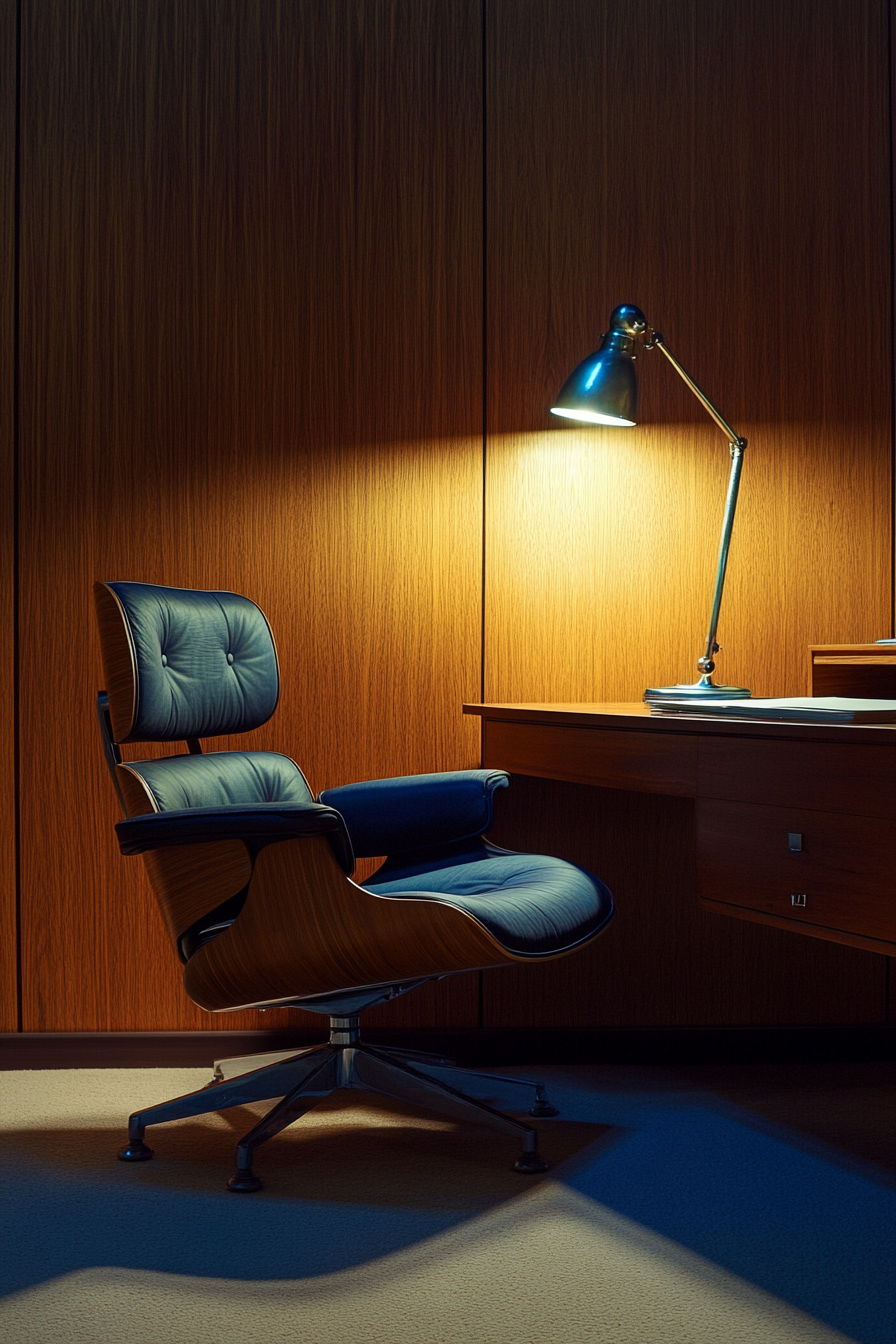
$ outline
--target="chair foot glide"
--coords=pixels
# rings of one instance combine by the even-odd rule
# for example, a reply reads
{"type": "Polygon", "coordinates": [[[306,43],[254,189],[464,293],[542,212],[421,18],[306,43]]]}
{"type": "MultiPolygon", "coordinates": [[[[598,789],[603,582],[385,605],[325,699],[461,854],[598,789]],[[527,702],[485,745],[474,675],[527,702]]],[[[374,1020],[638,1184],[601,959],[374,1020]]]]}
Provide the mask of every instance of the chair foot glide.
{"type": "Polygon", "coordinates": [[[524,1151],[513,1165],[513,1170],[520,1174],[539,1174],[549,1170],[550,1163],[537,1151],[524,1151]]]}
{"type": "Polygon", "coordinates": [[[552,1105],[547,1098],[543,1085],[536,1085],[536,1091],[535,1102],[529,1113],[532,1117],[541,1118],[555,1117],[560,1113],[558,1108],[552,1105]]]}
{"type": "Polygon", "coordinates": [[[263,1188],[263,1184],[251,1168],[238,1168],[235,1174],[227,1183],[227,1189],[239,1193],[251,1193],[263,1188]]]}
{"type": "Polygon", "coordinates": [[[120,1160],[126,1162],[140,1162],[150,1160],[154,1154],[154,1150],[141,1141],[129,1142],[127,1146],[119,1150],[117,1155],[120,1160]]]}

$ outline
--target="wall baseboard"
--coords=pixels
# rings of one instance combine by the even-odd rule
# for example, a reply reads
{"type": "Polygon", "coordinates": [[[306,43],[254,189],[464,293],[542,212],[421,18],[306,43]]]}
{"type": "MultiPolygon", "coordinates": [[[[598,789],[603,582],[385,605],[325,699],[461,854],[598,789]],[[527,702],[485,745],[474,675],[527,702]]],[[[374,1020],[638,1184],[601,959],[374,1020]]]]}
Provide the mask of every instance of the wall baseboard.
{"type": "MultiPolygon", "coordinates": [[[[570,1064],[618,1064],[657,1065],[880,1062],[896,1060],[896,1028],[877,1024],[864,1025],[797,1027],[707,1027],[661,1028],[450,1030],[371,1029],[365,1036],[372,1042],[443,1053],[471,1066],[570,1064]]],[[[97,1033],[0,1033],[0,1070],[210,1066],[214,1059],[319,1044],[326,1032],[306,1027],[288,1031],[131,1032],[97,1033]]]]}

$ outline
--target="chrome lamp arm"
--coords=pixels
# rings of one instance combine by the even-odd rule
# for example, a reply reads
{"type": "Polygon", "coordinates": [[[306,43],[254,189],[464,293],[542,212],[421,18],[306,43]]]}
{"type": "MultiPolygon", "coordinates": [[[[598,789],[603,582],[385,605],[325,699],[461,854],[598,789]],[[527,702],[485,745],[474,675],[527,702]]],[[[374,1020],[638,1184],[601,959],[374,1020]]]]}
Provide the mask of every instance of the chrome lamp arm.
{"type": "MultiPolygon", "coordinates": [[[[731,456],[731,466],[723,517],[713,600],[704,653],[698,661],[701,678],[695,687],[689,688],[693,694],[703,688],[711,694],[722,689],[729,694],[740,691],[739,699],[744,693],[738,688],[717,688],[712,684],[711,675],[715,667],[714,654],[720,650],[716,637],[727,566],[730,542],[737,502],[744,452],[748,441],[737,434],[668,348],[661,333],[655,332],[644,348],[658,347],[728,439],[731,456]]],[[[668,695],[684,688],[668,688],[668,695]]]]}

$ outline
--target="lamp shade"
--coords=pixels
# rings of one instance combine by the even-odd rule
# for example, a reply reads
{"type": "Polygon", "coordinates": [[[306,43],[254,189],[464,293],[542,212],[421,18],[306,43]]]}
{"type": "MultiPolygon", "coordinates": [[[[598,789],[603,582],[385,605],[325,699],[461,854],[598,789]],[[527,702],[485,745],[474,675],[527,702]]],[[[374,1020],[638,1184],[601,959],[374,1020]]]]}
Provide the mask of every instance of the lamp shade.
{"type": "Polygon", "coordinates": [[[564,385],[556,402],[551,408],[552,414],[578,421],[616,426],[633,426],[636,422],[637,382],[632,357],[620,351],[607,348],[608,336],[598,351],[590,356],[577,367],[564,385]]]}
{"type": "Polygon", "coordinates": [[[632,426],[636,423],[637,381],[634,363],[638,346],[644,344],[649,330],[643,313],[635,305],[625,304],[616,308],[611,315],[610,328],[603,337],[598,351],[583,361],[568,378],[551,410],[553,414],[572,420],[616,426],[632,426]]]}

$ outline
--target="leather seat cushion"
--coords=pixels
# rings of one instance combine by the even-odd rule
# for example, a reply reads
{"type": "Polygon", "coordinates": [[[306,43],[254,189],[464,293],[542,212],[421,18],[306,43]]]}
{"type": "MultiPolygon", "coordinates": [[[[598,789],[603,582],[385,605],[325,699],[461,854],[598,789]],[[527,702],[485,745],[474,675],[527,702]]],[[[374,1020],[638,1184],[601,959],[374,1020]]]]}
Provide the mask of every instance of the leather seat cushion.
{"type": "Polygon", "coordinates": [[[376,893],[440,901],[472,914],[507,951],[523,956],[542,956],[567,950],[599,933],[613,917],[613,902],[606,886],[584,870],[558,858],[505,852],[488,846],[477,856],[443,867],[434,867],[377,881],[377,874],[363,885],[376,893]]]}

